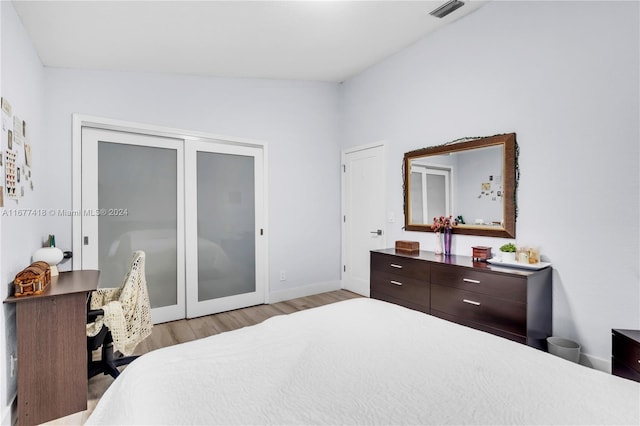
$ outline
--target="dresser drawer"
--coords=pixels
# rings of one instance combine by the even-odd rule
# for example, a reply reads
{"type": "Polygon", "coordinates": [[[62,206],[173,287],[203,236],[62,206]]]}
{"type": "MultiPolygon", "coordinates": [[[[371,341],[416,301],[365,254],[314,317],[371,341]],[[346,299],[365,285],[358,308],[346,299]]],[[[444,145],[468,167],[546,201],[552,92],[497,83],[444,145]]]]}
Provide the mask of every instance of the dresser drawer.
{"type": "Polygon", "coordinates": [[[451,315],[438,311],[433,310],[430,314],[437,317],[459,324],[476,329],[512,340],[522,344],[527,344],[544,351],[546,350],[546,338],[544,341],[544,346],[542,346],[542,342],[529,342],[527,337],[520,334],[511,333],[504,330],[488,326],[482,323],[465,319],[458,316],[451,315]]]}
{"type": "Polygon", "coordinates": [[[444,286],[452,287],[476,293],[479,293],[502,299],[508,299],[517,302],[526,303],[527,289],[526,279],[513,276],[509,276],[474,270],[470,268],[449,267],[445,267],[438,265],[433,265],[431,273],[431,283],[444,286]]]}
{"type": "Polygon", "coordinates": [[[431,311],[440,311],[461,318],[462,320],[475,322],[489,327],[522,336],[527,336],[526,313],[526,304],[517,302],[507,301],[489,296],[485,294],[467,291],[454,287],[431,284],[431,311]]]}
{"type": "Polygon", "coordinates": [[[629,337],[619,333],[614,330],[612,337],[612,348],[613,364],[621,364],[634,371],[640,375],[640,342],[629,337]]]}
{"type": "Polygon", "coordinates": [[[429,278],[429,263],[421,260],[407,258],[399,256],[395,256],[372,252],[371,255],[371,271],[377,271],[400,276],[409,277],[416,279],[423,280],[428,282],[429,278]]]}
{"type": "Polygon", "coordinates": [[[382,294],[390,296],[395,299],[407,301],[421,306],[428,309],[429,305],[429,286],[427,281],[406,277],[399,276],[395,274],[391,274],[386,272],[374,271],[371,275],[371,292],[374,294],[382,294]]]}

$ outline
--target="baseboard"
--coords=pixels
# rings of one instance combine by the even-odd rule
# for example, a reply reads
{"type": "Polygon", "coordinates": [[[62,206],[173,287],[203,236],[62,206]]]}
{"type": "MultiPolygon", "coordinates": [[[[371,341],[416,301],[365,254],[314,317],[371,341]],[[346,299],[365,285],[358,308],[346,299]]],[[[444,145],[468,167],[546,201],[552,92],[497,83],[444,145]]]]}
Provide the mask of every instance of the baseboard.
{"type": "Polygon", "coordinates": [[[612,370],[611,361],[590,355],[581,352],[580,357],[580,364],[598,370],[605,372],[610,374],[612,370]]]}
{"type": "Polygon", "coordinates": [[[11,426],[11,406],[9,405],[4,408],[2,412],[2,417],[0,423],[3,426],[11,426]]]}
{"type": "Polygon", "coordinates": [[[5,426],[12,426],[17,423],[17,413],[16,394],[10,399],[10,403],[3,408],[0,418],[0,425],[5,426]]]}
{"type": "Polygon", "coordinates": [[[271,292],[270,291],[267,303],[275,303],[292,299],[309,296],[326,292],[339,290],[343,287],[340,280],[335,281],[321,282],[299,287],[271,292]]]}

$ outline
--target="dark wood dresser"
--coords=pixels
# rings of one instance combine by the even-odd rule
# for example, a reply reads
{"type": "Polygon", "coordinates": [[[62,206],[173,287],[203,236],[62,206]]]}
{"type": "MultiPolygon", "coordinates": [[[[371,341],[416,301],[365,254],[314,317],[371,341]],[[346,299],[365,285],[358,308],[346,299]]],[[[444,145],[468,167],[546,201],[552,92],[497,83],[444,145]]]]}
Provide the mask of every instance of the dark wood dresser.
{"type": "Polygon", "coordinates": [[[612,329],[612,374],[640,382],[640,330],[634,330],[612,329]]]}
{"type": "Polygon", "coordinates": [[[372,298],[386,301],[424,312],[454,322],[495,334],[525,344],[546,350],[546,338],[552,334],[552,267],[535,270],[508,268],[475,261],[471,257],[437,255],[433,252],[421,251],[415,255],[396,254],[395,248],[371,251],[371,266],[370,293],[372,298]]]}

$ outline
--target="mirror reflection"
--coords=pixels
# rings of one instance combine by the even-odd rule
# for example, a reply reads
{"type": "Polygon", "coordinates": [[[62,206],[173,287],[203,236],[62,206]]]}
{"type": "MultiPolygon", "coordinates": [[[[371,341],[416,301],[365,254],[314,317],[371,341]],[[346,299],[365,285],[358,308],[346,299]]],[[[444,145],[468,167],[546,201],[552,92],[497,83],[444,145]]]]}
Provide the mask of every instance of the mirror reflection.
{"type": "Polygon", "coordinates": [[[411,178],[411,223],[422,224],[430,224],[434,217],[442,215],[446,216],[453,215],[462,224],[468,224],[491,226],[503,226],[504,218],[502,194],[503,194],[503,157],[502,146],[493,146],[416,159],[410,161],[411,178]]]}
{"type": "Polygon", "coordinates": [[[443,216],[451,216],[459,222],[455,232],[468,234],[515,237],[515,134],[509,134],[423,149],[405,154],[405,226],[406,230],[431,231],[430,227],[434,217],[443,216]]]}

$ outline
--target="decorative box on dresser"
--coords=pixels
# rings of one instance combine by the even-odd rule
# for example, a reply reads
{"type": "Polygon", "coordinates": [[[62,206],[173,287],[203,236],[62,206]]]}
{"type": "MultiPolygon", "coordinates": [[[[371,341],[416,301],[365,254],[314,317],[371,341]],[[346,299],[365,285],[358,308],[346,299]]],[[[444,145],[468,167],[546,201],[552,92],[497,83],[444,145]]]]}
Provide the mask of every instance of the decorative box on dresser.
{"type": "Polygon", "coordinates": [[[612,374],[640,382],[640,330],[634,330],[612,329],[612,374]]]}
{"type": "Polygon", "coordinates": [[[445,256],[426,251],[413,255],[398,253],[394,248],[371,251],[371,297],[397,304],[461,324],[488,332],[525,344],[546,350],[546,338],[552,334],[552,267],[535,270],[502,267],[475,260],[466,256],[445,256]]]}

